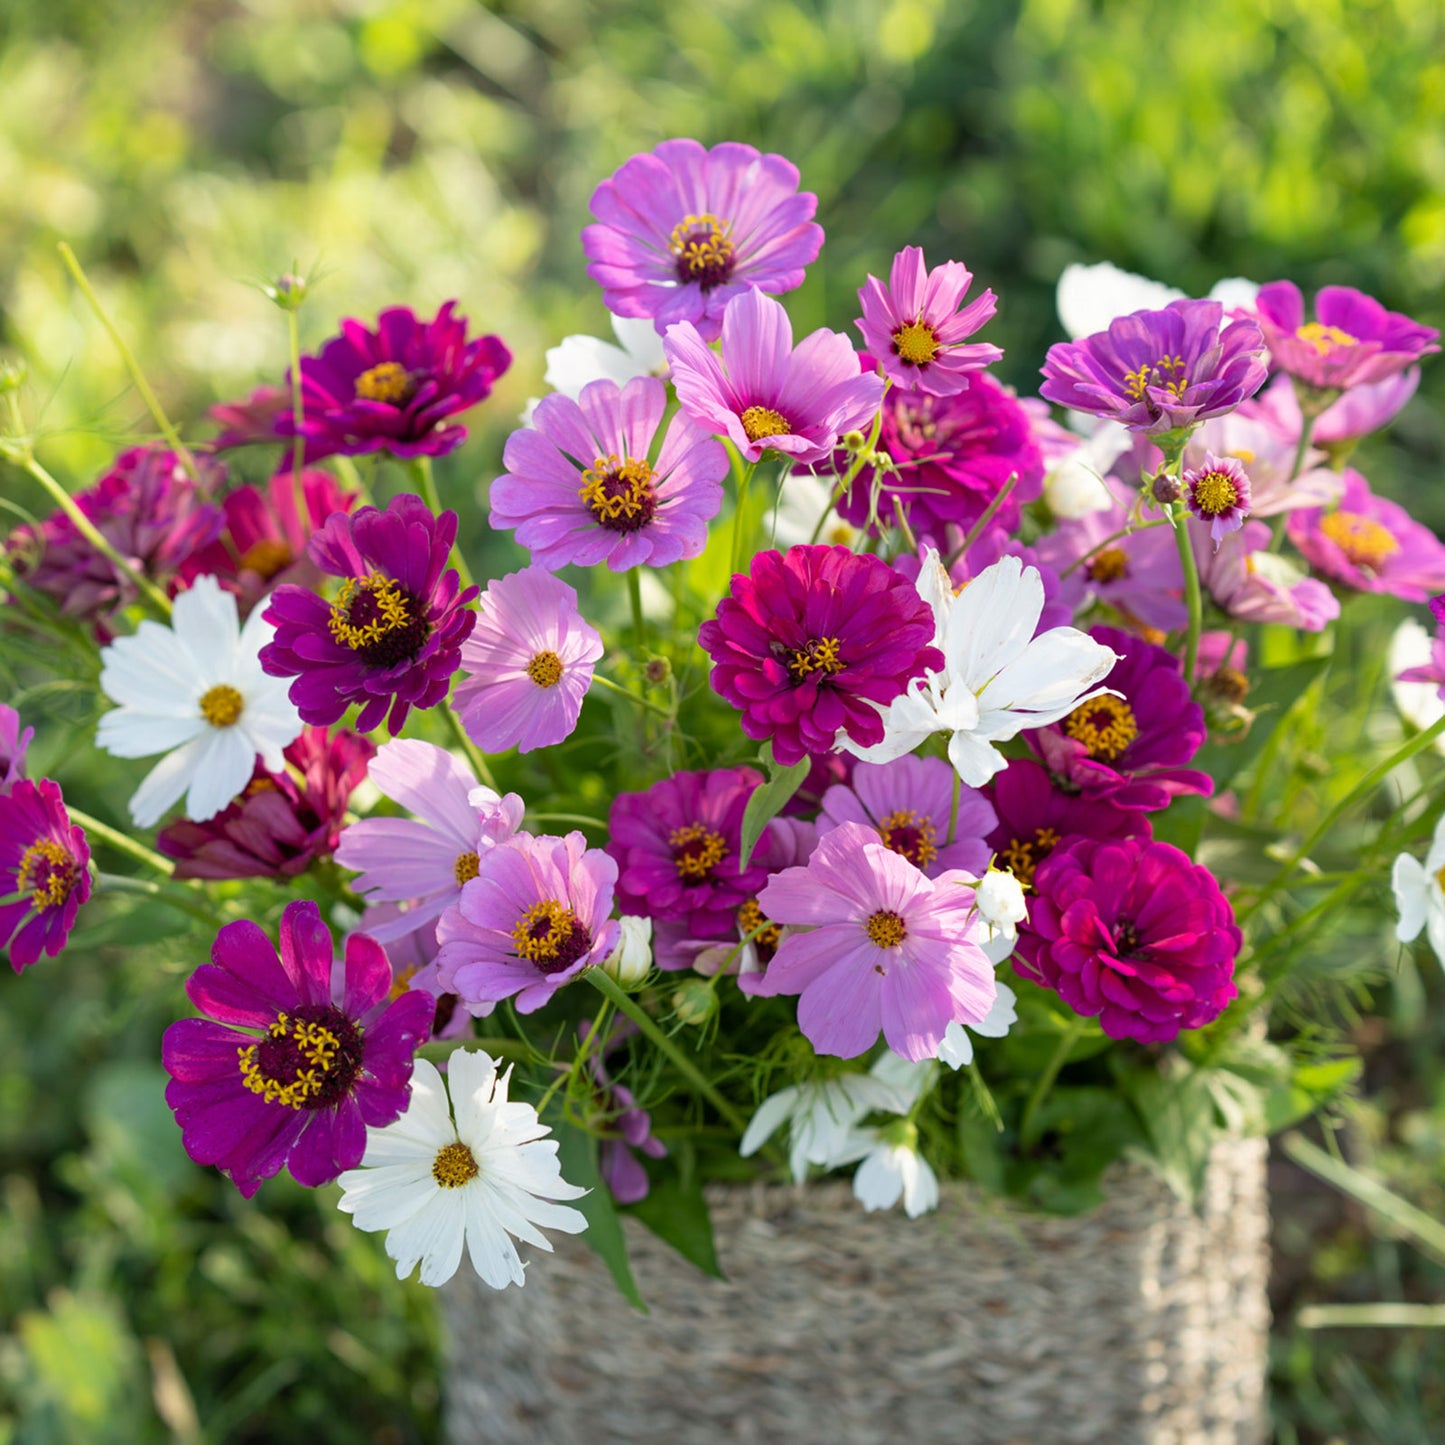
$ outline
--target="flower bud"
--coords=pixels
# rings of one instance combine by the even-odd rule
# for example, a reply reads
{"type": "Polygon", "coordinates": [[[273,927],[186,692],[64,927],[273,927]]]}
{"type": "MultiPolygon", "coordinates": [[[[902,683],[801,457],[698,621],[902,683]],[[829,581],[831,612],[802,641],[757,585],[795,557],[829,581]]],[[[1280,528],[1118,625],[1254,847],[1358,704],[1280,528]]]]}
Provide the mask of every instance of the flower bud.
{"type": "Polygon", "coordinates": [[[262,288],[267,297],[282,310],[291,311],[299,310],[306,298],[309,287],[307,279],[289,272],[283,274],[272,284],[262,288]]]}
{"type": "Polygon", "coordinates": [[[1178,501],[1184,492],[1179,478],[1167,472],[1161,472],[1153,478],[1151,493],[1154,500],[1163,506],[1178,501]]]}
{"type": "Polygon", "coordinates": [[[0,395],[18,391],[23,385],[27,376],[27,366],[21,358],[3,357],[0,361],[0,395]]]}
{"type": "Polygon", "coordinates": [[[651,685],[659,685],[665,682],[671,674],[671,665],[666,657],[653,657],[647,662],[644,672],[645,679],[651,685]]]}
{"type": "Polygon", "coordinates": [[[652,968],[652,950],[651,946],[652,922],[650,918],[625,914],[620,920],[621,930],[618,944],[600,965],[603,971],[624,989],[633,989],[645,979],[652,968]]]}
{"type": "Polygon", "coordinates": [[[1011,938],[1016,934],[1016,924],[1027,919],[1027,909],[1022,886],[1011,871],[990,869],[978,882],[975,892],[975,901],[979,914],[988,925],[1011,938]]]}
{"type": "Polygon", "coordinates": [[[716,992],[706,980],[699,978],[683,980],[672,996],[671,1003],[676,1016],[684,1023],[697,1026],[705,1024],[718,1007],[716,992]]]}
{"type": "Polygon", "coordinates": [[[867,445],[867,439],[861,431],[851,430],[844,433],[840,439],[843,446],[850,451],[859,452],[867,445]]]}

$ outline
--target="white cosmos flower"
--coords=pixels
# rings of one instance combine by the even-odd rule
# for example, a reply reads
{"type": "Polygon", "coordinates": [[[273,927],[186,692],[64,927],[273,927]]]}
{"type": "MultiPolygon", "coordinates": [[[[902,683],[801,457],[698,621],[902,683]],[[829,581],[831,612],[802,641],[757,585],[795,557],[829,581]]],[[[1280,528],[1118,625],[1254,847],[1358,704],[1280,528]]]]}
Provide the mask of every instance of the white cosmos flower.
{"type": "Polygon", "coordinates": [[[849,1145],[861,1162],[853,1178],[853,1194],[868,1212],[895,1207],[901,1197],[907,1217],[916,1218],[938,1206],[939,1186],[935,1173],[916,1148],[917,1130],[911,1123],[901,1122],[881,1128],[856,1131],[849,1145]]]}
{"type": "Polygon", "coordinates": [[[287,696],[291,680],[266,676],[257,657],[275,631],[258,606],[241,629],[235,597],[221,588],[213,576],[203,575],[174,600],[171,627],[144,620],[134,635],[120,638],[102,650],[101,690],[119,706],[99,719],[97,745],[118,758],[139,758],[165,752],[129,802],[134,824],[149,828],[185,793],[187,818],[202,822],[222,810],[250,781],[258,753],[266,770],[278,773],[286,766],[282,750],[300,734],[303,723],[287,696]]]}
{"type": "Polygon", "coordinates": [[[994,1002],[984,1020],[966,1027],[956,1021],[951,1021],[940,1044],[937,1055],[939,1061],[956,1070],[970,1063],[974,1055],[973,1042],[969,1032],[990,1038],[1003,1038],[1017,1019],[1016,994],[1008,985],[1000,982],[996,986],[996,994],[994,1002]]]}
{"type": "MultiPolygon", "coordinates": [[[[1105,262],[1093,265],[1073,264],[1066,266],[1057,283],[1056,304],[1060,320],[1072,341],[1106,330],[1111,321],[1140,310],[1161,310],[1174,300],[1185,298],[1184,292],[1105,262]]],[[[1226,308],[1252,307],[1259,288],[1256,283],[1238,277],[1222,279],[1211,289],[1209,299],[1221,301],[1226,308]]]]}
{"type": "Polygon", "coordinates": [[[889,1084],[868,1074],[848,1073],[823,1082],[811,1082],[785,1088],[762,1102],[740,1141],[740,1156],[749,1158],[786,1122],[790,1125],[790,1166],[795,1182],[803,1182],[811,1163],[828,1169],[855,1157],[844,1152],[855,1125],[865,1114],[876,1109],[895,1112],[896,1092],[889,1084]]]}
{"type": "Polygon", "coordinates": [[[513,1237],[550,1253],[552,1247],[537,1225],[577,1234],[587,1227],[583,1213],[553,1200],[578,1198],[588,1191],[562,1180],[555,1142],[531,1105],[507,1100],[511,1069],[499,1077],[496,1062],[482,1050],[457,1050],[447,1061],[452,1115],[447,1089],[437,1069],[423,1058],[415,1060],[409,1108],[397,1121],[383,1129],[368,1128],[363,1166],[338,1176],[344,1194],[338,1204],[364,1232],[387,1231],[386,1252],[396,1262],[398,1279],[408,1277],[419,1261],[423,1285],[439,1286],[455,1275],[465,1246],[477,1274],[493,1289],[526,1282],[513,1237]]]}
{"type": "MultiPolygon", "coordinates": [[[[1401,622],[1392,636],[1388,653],[1387,668],[1396,707],[1404,719],[1417,729],[1426,730],[1445,715],[1445,702],[1440,699],[1438,686],[1429,682],[1401,682],[1398,675],[1407,669],[1428,664],[1432,656],[1432,635],[1415,619],[1407,619],[1401,622]]],[[[1433,745],[1436,751],[1445,753],[1445,736],[1441,736],[1433,745]]]]}
{"type": "Polygon", "coordinates": [[[936,552],[929,549],[918,578],[918,592],[933,608],[937,624],[935,643],[945,654],[945,670],[913,681],[906,692],[881,710],[885,731],[884,741],[869,747],[859,746],[840,730],[835,745],[871,762],[887,762],[912,751],[934,732],[950,732],[949,758],[965,785],[981,787],[1006,766],[1007,759],[993,744],[1014,738],[1020,731],[1046,726],[1111,689],[1095,686],[1111,671],[1119,655],[1079,630],[1064,625],[1034,636],[1045,598],[1039,573],[1013,556],[1005,556],[973,578],[956,597],[936,552]]]}
{"type": "MultiPolygon", "coordinates": [[[[571,335],[546,352],[545,384],[576,401],[585,386],[594,380],[607,379],[622,387],[635,377],[648,375],[665,378],[669,374],[660,337],[650,319],[623,318],[613,315],[610,320],[618,345],[587,335],[571,335]]],[[[531,398],[521,416],[522,424],[530,426],[538,398],[531,398]]]]}
{"type": "Polygon", "coordinates": [[[1392,871],[1392,885],[1399,917],[1395,936],[1402,942],[1413,941],[1424,928],[1430,944],[1438,959],[1445,965],[1445,893],[1442,889],[1442,874],[1445,870],[1445,816],[1436,825],[1431,845],[1423,864],[1405,852],[1396,858],[1392,871]]]}
{"type": "Polygon", "coordinates": [[[834,479],[807,473],[793,473],[782,484],[773,520],[773,542],[781,552],[792,546],[814,542],[815,533],[819,543],[852,547],[860,535],[860,529],[845,520],[833,510],[834,479]],[[828,518],[819,529],[819,520],[826,514],[828,518]]]}

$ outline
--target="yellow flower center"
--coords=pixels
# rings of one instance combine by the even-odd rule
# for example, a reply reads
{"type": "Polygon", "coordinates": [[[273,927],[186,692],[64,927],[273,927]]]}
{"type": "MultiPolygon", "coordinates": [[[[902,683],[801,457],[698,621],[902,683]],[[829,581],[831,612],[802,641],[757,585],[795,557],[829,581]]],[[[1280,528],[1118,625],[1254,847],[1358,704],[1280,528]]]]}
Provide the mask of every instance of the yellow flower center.
{"type": "Polygon", "coordinates": [[[614,455],[595,459],[592,467],[582,473],[583,484],[578,493],[601,525],[609,530],[626,533],[635,531],[648,523],[657,511],[653,470],[647,462],[629,457],[621,460],[614,455]]]}
{"type": "Polygon", "coordinates": [[[590,933],[573,912],[557,899],[548,899],[530,906],[512,929],[511,935],[517,954],[533,964],[546,974],[557,972],[569,966],[585,953],[591,942],[590,933]]]}
{"type": "Polygon", "coordinates": [[[464,852],[457,855],[454,864],[454,876],[456,883],[460,886],[479,876],[479,855],[475,852],[464,852]]]}
{"type": "Polygon", "coordinates": [[[50,839],[40,839],[28,847],[22,855],[18,866],[16,891],[20,893],[31,892],[31,908],[38,910],[49,907],[57,907],[65,902],[78,880],[78,871],[74,858],[63,846],[50,839]]]}
{"type": "Polygon", "coordinates": [[[698,283],[705,290],[724,282],[731,274],[734,257],[734,247],[730,237],[731,223],[720,220],[710,212],[699,215],[688,215],[675,226],[671,234],[669,248],[675,259],[675,271],[680,281],[698,283]]]}
{"type": "Polygon", "coordinates": [[[840,644],[838,638],[827,637],[810,640],[804,648],[792,650],[788,664],[789,669],[795,681],[800,682],[815,673],[831,675],[841,672],[847,666],[838,656],[840,644]]]}
{"type": "Polygon", "coordinates": [[[1033,840],[1011,839],[1008,845],[1000,851],[999,856],[1024,888],[1031,888],[1036,868],[1060,841],[1061,835],[1051,828],[1036,829],[1033,840]]]}
{"type": "Polygon", "coordinates": [[[238,570],[257,572],[263,579],[269,580],[291,563],[293,559],[290,549],[285,542],[275,539],[261,539],[246,550],[238,560],[238,570]]]}
{"type": "Polygon", "coordinates": [[[382,402],[395,406],[404,405],[415,392],[415,383],[410,373],[397,362],[387,361],[370,368],[357,377],[355,384],[355,394],[356,398],[382,402]]]}
{"type": "Polygon", "coordinates": [[[1445,867],[1443,867],[1434,874],[1437,885],[1445,892],[1445,867]]]}
{"type": "Polygon", "coordinates": [[[471,1149],[465,1144],[458,1141],[442,1147],[436,1154],[432,1168],[432,1174],[435,1181],[442,1189],[458,1189],[479,1175],[479,1167],[471,1149]]]}
{"type": "Polygon", "coordinates": [[[1068,736],[1081,742],[1090,756],[1107,761],[1117,758],[1138,735],[1137,721],[1128,703],[1119,698],[1103,695],[1075,709],[1063,720],[1063,729],[1068,736]]]}
{"type": "Polygon", "coordinates": [[[550,651],[544,651],[534,655],[527,665],[526,673],[530,680],[543,689],[548,689],[558,684],[563,674],[563,663],[557,653],[550,651]]]}
{"type": "Polygon", "coordinates": [[[246,1088],[268,1102],[294,1109],[316,1109],[335,1103],[350,1086],[362,1064],[361,1028],[334,1006],[303,1006],[292,1013],[280,1012],[261,1041],[237,1047],[238,1065],[246,1088]]]}
{"type": "Polygon", "coordinates": [[[1358,338],[1337,327],[1316,322],[1309,322],[1296,329],[1296,337],[1312,346],[1321,357],[1336,347],[1354,346],[1359,344],[1358,338]]]}
{"type": "Polygon", "coordinates": [[[1400,549],[1398,541],[1385,527],[1360,514],[1339,510],[1326,516],[1320,523],[1320,531],[1334,543],[1352,564],[1376,573],[1385,560],[1400,549]]]}
{"type": "Polygon", "coordinates": [[[881,949],[888,949],[900,945],[907,933],[904,921],[900,915],[891,911],[880,910],[873,913],[866,922],[866,932],[869,940],[881,949]]]}
{"type": "Polygon", "coordinates": [[[412,601],[395,581],[373,572],[368,578],[346,578],[329,610],[328,629],[333,639],[377,666],[391,666],[415,656],[430,631],[425,618],[416,614],[412,601]]]}
{"type": "Polygon", "coordinates": [[[1195,479],[1192,491],[1194,501],[1199,510],[1207,516],[1218,516],[1235,506],[1239,498],[1238,489],[1232,477],[1223,471],[1212,470],[1195,479]]]}
{"type": "Polygon", "coordinates": [[[1085,570],[1090,579],[1097,583],[1107,583],[1125,578],[1129,575],[1128,554],[1120,547],[1106,547],[1094,553],[1091,559],[1086,565],[1085,570]]]}
{"type": "Polygon", "coordinates": [[[770,921],[762,912],[756,898],[749,898],[738,908],[736,916],[740,931],[745,935],[753,935],[753,942],[764,962],[769,962],[780,941],[781,927],[770,921]]]}
{"type": "Polygon", "coordinates": [[[897,810],[883,819],[879,825],[881,840],[886,847],[903,856],[920,869],[924,868],[936,858],[938,851],[936,844],[936,830],[931,819],[919,816],[914,810],[897,810]]]}
{"type": "Polygon", "coordinates": [[[728,851],[725,839],[720,835],[707,829],[699,822],[672,830],[668,838],[677,872],[682,879],[695,881],[709,878],[714,867],[726,857],[728,851]]]}
{"type": "Polygon", "coordinates": [[[789,435],[792,431],[788,422],[778,411],[758,405],[753,405],[742,411],[740,419],[748,441],[756,442],[768,437],[789,435]]]}
{"type": "Polygon", "coordinates": [[[932,361],[940,349],[934,331],[929,324],[920,319],[904,326],[893,333],[893,347],[900,359],[908,364],[921,366],[932,361]]]}
{"type": "Polygon", "coordinates": [[[226,684],[219,684],[207,690],[199,700],[199,710],[205,721],[214,727],[225,728],[234,725],[242,715],[244,704],[241,693],[235,688],[226,684]]]}
{"type": "Polygon", "coordinates": [[[1188,382],[1183,359],[1178,356],[1164,356],[1151,366],[1147,364],[1134,371],[1127,372],[1124,379],[1127,392],[1133,400],[1143,400],[1148,388],[1164,389],[1178,399],[1187,388],[1188,382]]]}

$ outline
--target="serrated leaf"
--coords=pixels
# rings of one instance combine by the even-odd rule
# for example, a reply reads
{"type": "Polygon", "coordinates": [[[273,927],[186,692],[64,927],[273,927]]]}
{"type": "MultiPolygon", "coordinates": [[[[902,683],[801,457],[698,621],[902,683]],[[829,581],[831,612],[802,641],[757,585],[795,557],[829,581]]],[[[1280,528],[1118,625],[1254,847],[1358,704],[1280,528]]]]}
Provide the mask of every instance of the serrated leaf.
{"type": "Polygon", "coordinates": [[[702,1190],[701,1180],[695,1170],[687,1181],[673,1175],[653,1182],[646,1198],[629,1207],[629,1211],[657,1236],[705,1274],[721,1279],[725,1278],[718,1261],[710,1215],[702,1190]]]}
{"type": "Polygon", "coordinates": [[[563,1179],[589,1190],[588,1194],[572,1202],[588,1220],[582,1237],[607,1266],[624,1297],[641,1312],[649,1313],[632,1274],[622,1224],[610,1192],[601,1178],[597,1162],[597,1139],[558,1119],[553,1128],[559,1147],[558,1156],[563,1179]]]}
{"type": "Polygon", "coordinates": [[[760,756],[767,773],[767,780],[749,797],[742,820],[739,871],[747,867],[753,851],[764,830],[789,802],[809,772],[811,761],[807,756],[789,767],[783,767],[774,762],[771,740],[764,743],[760,756]]]}

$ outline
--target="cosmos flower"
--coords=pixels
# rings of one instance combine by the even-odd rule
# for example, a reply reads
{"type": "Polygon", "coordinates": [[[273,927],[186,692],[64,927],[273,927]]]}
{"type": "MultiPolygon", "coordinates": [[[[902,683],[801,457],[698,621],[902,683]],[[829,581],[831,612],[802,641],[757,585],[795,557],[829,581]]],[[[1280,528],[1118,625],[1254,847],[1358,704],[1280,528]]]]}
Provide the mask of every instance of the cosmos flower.
{"type": "Polygon", "coordinates": [[[1236,457],[1222,457],[1207,453],[1201,466],[1184,471],[1182,479],[1184,500],[1189,511],[1209,525],[1211,537],[1217,546],[1226,534],[1241,528],[1252,507],[1250,479],[1236,457]]]}
{"type": "Polygon", "coordinates": [[[1442,889],[1442,877],[1445,873],[1445,817],[1436,824],[1429,851],[1422,863],[1404,851],[1394,861],[1391,880],[1398,916],[1395,936],[1402,942],[1412,942],[1424,928],[1431,947],[1438,960],[1445,966],[1445,893],[1442,889]]]}

